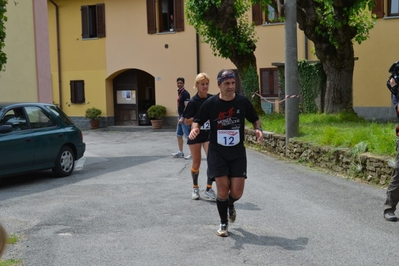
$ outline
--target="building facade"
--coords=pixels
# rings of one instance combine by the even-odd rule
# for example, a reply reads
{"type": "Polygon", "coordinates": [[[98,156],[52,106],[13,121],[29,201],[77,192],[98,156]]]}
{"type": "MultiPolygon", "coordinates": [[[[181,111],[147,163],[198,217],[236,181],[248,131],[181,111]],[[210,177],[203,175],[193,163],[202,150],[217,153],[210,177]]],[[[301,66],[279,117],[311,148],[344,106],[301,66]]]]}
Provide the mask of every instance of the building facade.
{"type": "MultiPolygon", "coordinates": [[[[184,13],[184,0],[129,0],[34,0],[8,4],[6,51],[9,58],[5,72],[0,74],[1,94],[10,91],[6,99],[55,102],[81,127],[89,127],[84,115],[86,108],[96,107],[102,110],[101,126],[118,125],[141,125],[140,117],[151,104],[161,104],[167,108],[166,124],[172,125],[176,123],[176,100],[177,94],[176,77],[185,77],[186,88],[193,96],[196,92],[193,88],[195,75],[200,72],[207,72],[211,76],[210,93],[217,93],[216,75],[221,68],[236,68],[229,60],[215,57],[208,44],[203,43],[192,26],[188,25],[184,13]],[[23,27],[19,25],[21,20],[26,21],[24,34],[20,34],[23,27]],[[25,15],[16,8],[24,6],[25,15]],[[28,94],[21,98],[22,93],[28,94]]],[[[378,16],[377,23],[370,33],[370,38],[360,45],[355,44],[356,58],[353,85],[353,100],[355,112],[370,120],[389,120],[396,117],[391,107],[390,94],[385,84],[389,75],[388,69],[399,57],[396,51],[395,43],[386,37],[392,31],[392,39],[399,22],[398,0],[378,0],[375,12],[378,16]]],[[[279,91],[277,69],[274,64],[285,60],[285,32],[284,23],[279,23],[278,14],[271,11],[267,14],[255,5],[247,17],[256,24],[257,44],[256,57],[262,95],[271,100],[277,99],[279,91]]],[[[298,59],[318,60],[312,53],[313,45],[298,28],[297,33],[298,59]]]]}

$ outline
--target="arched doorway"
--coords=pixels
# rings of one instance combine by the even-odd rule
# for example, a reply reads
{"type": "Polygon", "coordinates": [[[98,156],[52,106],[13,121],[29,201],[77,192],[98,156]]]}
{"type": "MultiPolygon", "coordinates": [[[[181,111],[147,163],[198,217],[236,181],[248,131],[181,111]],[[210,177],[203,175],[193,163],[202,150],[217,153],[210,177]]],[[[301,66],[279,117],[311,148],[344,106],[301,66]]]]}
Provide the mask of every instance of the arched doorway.
{"type": "Polygon", "coordinates": [[[149,124],[149,120],[140,119],[149,107],[155,103],[155,80],[153,76],[141,70],[131,69],[123,72],[114,78],[113,82],[114,98],[115,125],[142,125],[149,124]]]}

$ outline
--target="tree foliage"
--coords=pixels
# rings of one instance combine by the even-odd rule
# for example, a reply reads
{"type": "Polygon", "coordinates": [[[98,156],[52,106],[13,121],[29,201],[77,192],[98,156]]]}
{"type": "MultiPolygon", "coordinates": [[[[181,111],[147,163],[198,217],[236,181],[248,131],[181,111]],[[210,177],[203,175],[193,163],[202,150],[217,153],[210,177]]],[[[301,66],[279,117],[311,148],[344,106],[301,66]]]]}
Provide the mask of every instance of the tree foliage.
{"type": "Polygon", "coordinates": [[[343,111],[353,111],[352,93],[354,63],[355,59],[353,45],[355,41],[360,43],[366,40],[369,36],[369,31],[374,27],[376,18],[370,12],[375,4],[373,0],[297,0],[297,21],[300,29],[304,31],[305,35],[314,43],[316,56],[320,61],[327,76],[327,83],[325,99],[325,112],[330,113],[337,113],[343,111]]]}
{"type": "MultiPolygon", "coordinates": [[[[255,34],[254,24],[250,23],[247,14],[252,4],[251,0],[186,0],[186,13],[189,24],[193,26],[204,42],[209,44],[215,56],[217,56],[228,59],[237,67],[238,73],[243,85],[245,95],[251,99],[258,114],[264,114],[259,97],[252,97],[253,92],[259,92],[259,86],[255,53],[257,39],[255,34]],[[257,84],[248,84],[247,78],[257,84]]],[[[271,0],[264,0],[270,3],[271,0]]]]}
{"type": "Polygon", "coordinates": [[[6,10],[7,0],[0,0],[0,71],[4,69],[3,68],[7,61],[7,59],[6,55],[3,50],[5,46],[5,38],[6,36],[5,27],[4,25],[7,20],[7,17],[5,16],[6,10]]]}

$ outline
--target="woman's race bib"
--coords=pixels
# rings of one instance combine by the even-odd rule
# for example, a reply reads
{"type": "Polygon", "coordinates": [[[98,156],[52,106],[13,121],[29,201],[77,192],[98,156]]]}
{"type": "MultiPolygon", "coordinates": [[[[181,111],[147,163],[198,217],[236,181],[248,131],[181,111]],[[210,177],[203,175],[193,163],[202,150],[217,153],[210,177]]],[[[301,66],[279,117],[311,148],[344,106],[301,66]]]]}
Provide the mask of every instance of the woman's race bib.
{"type": "Polygon", "coordinates": [[[223,146],[234,146],[240,143],[240,135],[239,130],[218,130],[217,133],[217,143],[223,146]]]}
{"type": "Polygon", "coordinates": [[[210,130],[210,121],[209,120],[205,122],[200,129],[201,130],[210,130]]]}

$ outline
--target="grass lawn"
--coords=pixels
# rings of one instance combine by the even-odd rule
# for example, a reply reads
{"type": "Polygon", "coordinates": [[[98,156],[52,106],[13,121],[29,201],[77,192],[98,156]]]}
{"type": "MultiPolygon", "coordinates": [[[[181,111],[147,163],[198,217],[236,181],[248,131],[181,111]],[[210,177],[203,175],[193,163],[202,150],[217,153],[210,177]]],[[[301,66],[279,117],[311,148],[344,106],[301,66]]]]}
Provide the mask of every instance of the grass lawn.
{"type": "MultiPolygon", "coordinates": [[[[308,142],[315,145],[337,147],[353,148],[361,146],[363,150],[377,155],[396,156],[396,140],[395,131],[397,124],[391,123],[370,122],[363,119],[354,114],[341,113],[332,115],[326,114],[300,114],[299,119],[299,135],[296,139],[308,142]]],[[[262,125],[263,130],[280,134],[285,135],[285,118],[283,114],[273,113],[261,117],[262,125]]]]}

